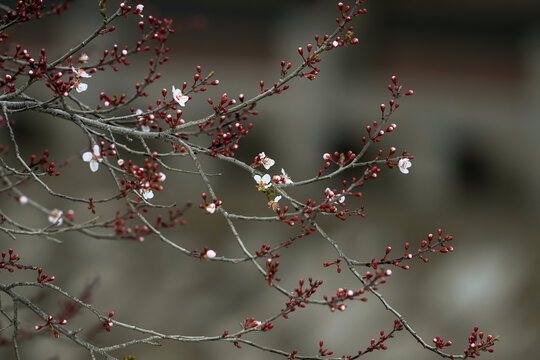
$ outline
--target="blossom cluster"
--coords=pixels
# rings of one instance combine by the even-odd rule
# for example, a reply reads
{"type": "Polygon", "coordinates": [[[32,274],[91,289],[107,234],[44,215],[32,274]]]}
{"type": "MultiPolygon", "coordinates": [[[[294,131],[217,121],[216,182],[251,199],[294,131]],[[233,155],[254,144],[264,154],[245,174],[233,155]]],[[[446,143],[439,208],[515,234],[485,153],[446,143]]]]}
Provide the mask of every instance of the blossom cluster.
{"type": "MultiPolygon", "coordinates": [[[[273,199],[270,198],[275,192],[271,189],[272,183],[279,184],[284,184],[289,185],[294,184],[290,177],[282,167],[281,174],[275,175],[271,177],[269,174],[259,175],[254,175],[253,177],[257,184],[257,189],[265,193],[269,199],[268,206],[274,210],[276,210],[279,206],[279,201],[282,197],[280,194],[273,199]]],[[[275,164],[275,160],[267,156],[266,156],[265,152],[261,152],[256,156],[252,167],[256,167],[262,165],[267,171],[275,164]]]]}

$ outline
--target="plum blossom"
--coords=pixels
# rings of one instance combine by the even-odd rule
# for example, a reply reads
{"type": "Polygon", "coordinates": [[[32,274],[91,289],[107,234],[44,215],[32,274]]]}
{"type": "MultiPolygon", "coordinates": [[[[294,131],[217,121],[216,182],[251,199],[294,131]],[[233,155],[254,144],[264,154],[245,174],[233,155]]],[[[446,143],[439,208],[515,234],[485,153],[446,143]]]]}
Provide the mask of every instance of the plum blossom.
{"type": "Polygon", "coordinates": [[[286,184],[293,184],[293,182],[289,176],[282,167],[281,172],[282,174],[280,178],[282,182],[284,182],[286,184]]]}
{"type": "Polygon", "coordinates": [[[409,172],[408,168],[412,166],[412,165],[411,161],[407,158],[403,158],[399,160],[398,165],[400,171],[404,174],[408,174],[409,172]]]}
{"type": "Polygon", "coordinates": [[[261,191],[265,190],[271,186],[271,178],[269,174],[265,174],[264,176],[256,175],[254,176],[254,180],[256,181],[258,185],[257,186],[258,190],[261,191]]]}
{"type": "Polygon", "coordinates": [[[48,217],[48,221],[53,224],[60,225],[62,224],[63,220],[62,215],[63,217],[63,211],[57,209],[53,209],[55,210],[52,210],[48,217]]]}
{"type": "Polygon", "coordinates": [[[205,256],[210,259],[214,258],[217,254],[214,250],[210,249],[206,252],[205,256]]]}
{"type": "Polygon", "coordinates": [[[216,204],[212,202],[212,203],[207,204],[205,208],[206,213],[211,215],[212,213],[213,215],[216,209],[216,204]]]}
{"type": "Polygon", "coordinates": [[[259,161],[265,168],[267,170],[271,168],[275,163],[275,160],[272,159],[266,156],[264,152],[261,152],[259,155],[260,160],[259,161]]]}
{"type": "Polygon", "coordinates": [[[73,86],[76,90],[79,93],[83,92],[87,90],[88,86],[86,83],[83,83],[79,81],[75,81],[73,85],[73,86]]]}
{"type": "Polygon", "coordinates": [[[158,174],[157,181],[160,182],[164,182],[166,180],[166,176],[163,172],[159,172],[158,174]]]}
{"type": "Polygon", "coordinates": [[[89,59],[89,57],[86,53],[82,53],[78,60],[81,63],[87,63],[89,59]]]}
{"type": "Polygon", "coordinates": [[[99,166],[99,162],[103,162],[103,157],[102,159],[101,154],[100,149],[98,145],[94,145],[93,148],[93,153],[91,152],[86,152],[82,155],[82,159],[86,162],[89,162],[89,165],[92,172],[96,172],[98,170],[99,166]]]}
{"type": "MultiPolygon", "coordinates": [[[[325,190],[325,194],[329,202],[330,201],[335,201],[336,199],[339,195],[336,195],[330,188],[326,188],[325,190]]],[[[341,204],[344,203],[345,199],[345,198],[344,194],[337,199],[337,202],[341,204]]]]}
{"type": "Polygon", "coordinates": [[[26,196],[22,195],[21,196],[17,198],[18,202],[23,205],[27,203],[28,202],[28,198],[26,196]]]}
{"type": "Polygon", "coordinates": [[[152,189],[148,188],[142,188],[141,190],[140,188],[140,193],[145,200],[152,199],[154,197],[154,193],[153,193],[152,189]]]}
{"type": "Polygon", "coordinates": [[[274,210],[279,207],[279,200],[283,197],[281,196],[276,196],[272,201],[272,199],[268,202],[268,206],[272,208],[274,210]]]}
{"type": "Polygon", "coordinates": [[[332,156],[330,155],[332,154],[326,153],[324,154],[323,155],[323,159],[326,160],[330,160],[332,156]]]}
{"type": "Polygon", "coordinates": [[[140,4],[139,3],[136,7],[135,14],[137,14],[141,17],[145,17],[144,16],[142,13],[142,12],[144,8],[144,5],[140,4]]]}
{"type": "Polygon", "coordinates": [[[85,70],[81,68],[77,69],[76,68],[72,66],[72,70],[76,75],[77,78],[81,78],[80,77],[84,78],[88,78],[92,77],[92,76],[88,74],[85,70]]]}
{"type": "Polygon", "coordinates": [[[277,183],[286,184],[293,184],[293,183],[289,176],[282,167],[281,172],[283,174],[273,176],[272,180],[277,183]]]}
{"type": "Polygon", "coordinates": [[[183,94],[181,90],[182,89],[176,89],[174,85],[172,87],[173,97],[174,99],[180,106],[185,107],[185,103],[189,100],[189,97],[183,94]]]}

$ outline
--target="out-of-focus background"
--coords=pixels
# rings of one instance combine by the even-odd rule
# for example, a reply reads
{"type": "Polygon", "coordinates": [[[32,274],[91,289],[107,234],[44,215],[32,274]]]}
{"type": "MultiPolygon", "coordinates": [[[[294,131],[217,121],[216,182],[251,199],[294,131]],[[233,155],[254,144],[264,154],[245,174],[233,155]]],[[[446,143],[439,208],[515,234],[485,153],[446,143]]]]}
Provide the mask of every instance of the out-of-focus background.
{"type": "MultiPolygon", "coordinates": [[[[453,340],[452,352],[461,353],[474,326],[501,338],[490,359],[534,358],[533,346],[540,337],[538,320],[540,240],[537,229],[540,215],[540,169],[538,165],[540,118],[537,102],[540,97],[540,1],[408,1],[366,1],[367,14],[353,20],[359,44],[324,54],[317,80],[296,79],[284,94],[263,100],[251,134],[242,142],[238,157],[247,162],[263,150],[296,180],[314,176],[322,166],[323,152],[359,150],[365,126],[380,116],[379,104],[389,100],[388,84],[392,75],[416,94],[403,100],[393,119],[398,129],[384,138],[380,148],[394,146],[415,156],[408,176],[387,168],[363,190],[365,197],[351,204],[364,204],[367,216],[346,221],[324,221],[329,232],[350,255],[363,261],[382,256],[388,244],[400,252],[405,241],[415,244],[440,227],[455,237],[453,255],[432,256],[429,264],[414,263],[410,271],[397,270],[380,291],[426,341],[437,336],[453,340]]],[[[272,291],[248,263],[236,266],[194,261],[152,238],[140,244],[121,241],[100,241],[69,235],[61,246],[37,238],[21,238],[14,242],[2,235],[0,245],[15,247],[24,259],[56,275],[58,284],[76,295],[97,277],[91,304],[104,313],[114,310],[118,320],[172,334],[215,335],[234,330],[247,315],[262,320],[283,308],[285,300],[272,291]]],[[[207,0],[194,2],[145,1],[144,15],[173,18],[176,32],[169,40],[171,61],[160,70],[163,75],[154,92],[191,80],[196,65],[215,71],[221,85],[193,98],[183,112],[186,122],[209,114],[206,98],[244,93],[247,98],[258,94],[260,79],[271,85],[279,76],[280,60],[300,62],[296,49],[314,41],[313,36],[333,31],[338,9],[334,1],[227,1],[207,0]]],[[[274,330],[252,337],[259,343],[301,353],[316,354],[320,338],[337,356],[366,348],[381,330],[390,330],[394,320],[373,297],[366,303],[350,303],[345,313],[332,313],[320,307],[295,312],[287,321],[277,322],[274,330]]],[[[196,177],[170,177],[155,202],[193,201],[195,205],[186,216],[189,224],[176,230],[172,238],[189,249],[209,246],[226,256],[241,254],[221,218],[201,216],[198,206],[203,188],[196,177]]],[[[323,240],[313,235],[283,253],[280,269],[283,286],[292,288],[300,277],[323,279],[326,285],[317,295],[335,293],[337,287],[359,287],[350,276],[320,267],[323,261],[334,261],[335,255],[323,240]]],[[[51,57],[62,54],[100,23],[96,2],[79,1],[61,18],[46,19],[21,35],[36,49],[47,46],[51,57]]],[[[54,155],[86,151],[86,139],[76,128],[58,119],[22,117],[15,127],[20,141],[30,152],[49,147],[54,155]]],[[[134,353],[138,359],[272,359],[276,356],[223,343],[181,344],[165,342],[163,347],[137,346],[117,353],[119,357],[134,353]]],[[[229,211],[270,215],[263,195],[254,190],[252,180],[231,167],[211,160],[203,162],[207,170],[224,174],[212,180],[229,211]]],[[[90,173],[85,163],[74,161],[64,178],[52,179],[52,186],[82,196],[106,197],[111,181],[90,173]]],[[[135,60],[133,65],[113,75],[94,74],[84,99],[94,105],[101,87],[117,92],[131,91],[133,82],[147,66],[135,60]]],[[[67,359],[84,358],[67,340],[44,338],[20,345],[26,358],[67,359]]],[[[424,350],[405,331],[388,343],[389,349],[369,356],[378,359],[434,359],[438,356],[424,350]]],[[[293,234],[283,226],[239,224],[239,229],[251,251],[265,242],[276,244],[293,234]]],[[[133,18],[118,23],[119,34],[110,37],[120,45],[131,44],[139,30],[133,18]]],[[[100,334],[95,340],[102,345],[129,339],[129,334],[115,327],[111,335],[100,334]]],[[[1,207],[39,224],[11,199],[3,197],[1,207]]],[[[28,190],[52,209],[64,203],[28,190]]],[[[309,187],[309,194],[321,194],[326,186],[340,186],[337,182],[309,187]]],[[[98,44],[85,49],[92,59],[102,55],[98,44]]],[[[0,347],[0,358],[10,359],[12,350],[0,347]]],[[[91,318],[82,317],[72,325],[85,327],[91,318]]],[[[53,313],[58,303],[51,298],[47,306],[53,313]]],[[[36,320],[29,315],[23,324],[32,326],[36,320]]],[[[89,218],[83,206],[75,212],[89,218]]],[[[302,198],[308,191],[292,192],[302,198]]]]}

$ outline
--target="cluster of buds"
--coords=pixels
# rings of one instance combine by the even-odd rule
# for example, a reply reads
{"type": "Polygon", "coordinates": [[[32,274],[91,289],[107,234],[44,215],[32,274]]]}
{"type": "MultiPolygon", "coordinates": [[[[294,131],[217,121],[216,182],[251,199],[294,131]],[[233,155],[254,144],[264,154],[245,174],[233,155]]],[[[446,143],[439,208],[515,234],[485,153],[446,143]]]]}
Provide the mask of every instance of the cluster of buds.
{"type": "Polygon", "coordinates": [[[337,265],[336,266],[337,273],[341,273],[342,270],[340,266],[341,260],[339,258],[332,262],[324,262],[323,265],[325,267],[329,267],[333,265],[337,265]]]}
{"type": "Polygon", "coordinates": [[[124,94],[120,94],[122,95],[115,94],[111,96],[107,95],[105,92],[101,92],[99,97],[100,101],[97,107],[100,109],[104,107],[116,107],[120,105],[125,104],[126,100],[126,95],[124,94]]]}
{"type": "Polygon", "coordinates": [[[207,75],[203,78],[202,75],[202,69],[200,65],[196,66],[196,72],[194,75],[194,80],[192,86],[191,84],[191,89],[195,92],[203,92],[207,90],[207,86],[215,86],[219,85],[219,80],[216,79],[211,81],[209,80],[216,74],[212,71],[207,75]]]}
{"type": "Polygon", "coordinates": [[[137,225],[131,227],[127,225],[128,221],[134,220],[138,216],[131,209],[127,204],[128,210],[125,214],[121,215],[119,210],[116,211],[115,220],[106,225],[108,227],[114,227],[115,235],[121,238],[129,238],[137,240],[139,242],[144,242],[144,235],[150,234],[151,230],[145,225],[141,226],[137,225]]]}
{"type": "Polygon", "coordinates": [[[46,323],[42,325],[35,325],[34,328],[37,331],[44,327],[49,327],[57,339],[60,335],[56,328],[56,326],[60,325],[64,325],[67,324],[67,320],[55,321],[53,321],[53,317],[52,315],[48,315],[46,323]]]}
{"type": "Polygon", "coordinates": [[[311,277],[308,279],[309,283],[309,287],[304,288],[305,280],[300,278],[299,282],[299,286],[295,287],[294,291],[291,291],[291,299],[287,300],[285,309],[281,309],[281,313],[284,318],[287,319],[289,314],[294,311],[297,307],[302,308],[309,302],[309,298],[316,292],[317,288],[323,284],[323,281],[319,280],[313,280],[311,277]]]}
{"type": "Polygon", "coordinates": [[[356,158],[356,154],[350,150],[346,154],[337,152],[334,152],[334,154],[326,153],[323,154],[323,159],[325,162],[323,169],[319,170],[318,176],[320,176],[330,167],[332,163],[340,167],[344,166],[352,161],[356,158]]]}
{"type": "Polygon", "coordinates": [[[273,261],[278,258],[279,258],[280,254],[274,254],[276,255],[272,255],[272,257],[267,259],[266,264],[266,273],[265,278],[268,282],[269,286],[273,286],[274,285],[273,281],[280,281],[280,278],[276,276],[277,271],[278,273],[279,261],[273,261]]]}
{"type": "Polygon", "coordinates": [[[436,348],[441,349],[452,345],[452,341],[446,341],[446,342],[441,338],[438,336],[437,336],[432,340],[435,345],[436,348]]]}
{"type": "Polygon", "coordinates": [[[367,297],[358,297],[364,294],[366,288],[362,288],[359,290],[355,291],[348,289],[342,288],[338,288],[335,295],[334,295],[329,299],[327,295],[324,295],[323,297],[331,312],[334,312],[336,309],[342,311],[346,310],[347,304],[344,302],[347,300],[359,300],[364,302],[367,301],[367,297]]]}
{"type": "Polygon", "coordinates": [[[214,214],[217,208],[222,205],[222,201],[215,198],[210,202],[207,201],[207,195],[206,193],[202,193],[201,195],[203,199],[204,203],[199,205],[200,208],[205,210],[206,214],[210,215],[214,214]]]}
{"type": "Polygon", "coordinates": [[[61,174],[55,170],[56,166],[54,162],[49,160],[49,150],[45,148],[42,155],[37,160],[37,156],[33,153],[30,157],[30,161],[28,165],[30,168],[34,168],[38,166],[42,169],[41,170],[47,173],[51,176],[57,176],[61,174]]]}
{"type": "Polygon", "coordinates": [[[498,338],[491,335],[483,336],[486,335],[482,332],[478,332],[479,327],[475,327],[468,339],[469,344],[468,348],[464,350],[465,357],[475,358],[481,355],[480,351],[492,353],[495,350],[491,348],[495,345],[495,341],[498,341],[498,338]]]}
{"type": "Polygon", "coordinates": [[[318,352],[320,356],[331,356],[333,353],[333,351],[331,351],[324,347],[324,343],[323,340],[320,340],[319,343],[319,350],[318,352]]]}
{"type": "Polygon", "coordinates": [[[37,282],[42,284],[45,283],[55,280],[55,276],[50,276],[44,273],[43,274],[43,270],[40,266],[40,268],[38,268],[37,282]]]}
{"type": "Polygon", "coordinates": [[[103,322],[103,326],[107,332],[110,332],[112,327],[113,327],[114,323],[113,324],[112,318],[114,315],[115,314],[114,311],[111,311],[108,315],[108,319],[104,320],[103,322]]]}
{"type": "Polygon", "coordinates": [[[320,69],[314,65],[318,63],[322,60],[319,56],[319,52],[316,50],[312,52],[313,44],[307,44],[306,49],[308,54],[304,55],[304,49],[301,47],[298,48],[298,52],[306,66],[311,69],[309,72],[302,72],[300,75],[310,80],[314,80],[316,76],[320,71],[320,69]]]}
{"type": "Polygon", "coordinates": [[[178,208],[168,210],[168,221],[165,221],[162,214],[159,214],[154,225],[155,228],[158,229],[161,227],[167,228],[171,228],[177,225],[185,225],[186,221],[181,218],[184,214],[185,209],[191,206],[191,202],[187,202],[183,210],[178,208]]]}
{"type": "Polygon", "coordinates": [[[262,325],[262,322],[257,320],[254,319],[256,318],[250,317],[246,317],[243,323],[240,324],[242,328],[244,330],[256,328],[262,325]]]}
{"type": "Polygon", "coordinates": [[[389,339],[394,337],[394,332],[398,331],[402,331],[404,327],[403,326],[399,320],[395,320],[394,322],[394,326],[393,330],[389,333],[385,335],[385,332],[381,330],[379,334],[379,340],[372,339],[369,346],[365,351],[366,352],[370,352],[374,350],[387,350],[388,347],[384,343],[389,339]]]}
{"type": "MultiPolygon", "coordinates": [[[[145,200],[153,198],[154,196],[153,190],[161,191],[164,187],[160,184],[166,180],[166,175],[162,172],[158,171],[159,164],[145,157],[144,166],[140,166],[133,164],[132,160],[130,160],[126,163],[123,159],[119,159],[117,163],[126,173],[132,176],[132,179],[128,181],[124,178],[120,181],[123,187],[121,190],[123,197],[127,195],[128,191],[132,189],[137,191],[145,200]]],[[[152,154],[152,159],[156,160],[158,156],[157,151],[152,154]]]]}
{"type": "Polygon", "coordinates": [[[18,254],[13,252],[15,251],[11,248],[9,248],[7,255],[6,252],[2,251],[1,255],[2,259],[0,262],[0,270],[5,269],[9,272],[13,272],[15,268],[20,269],[24,268],[23,267],[22,265],[15,263],[20,259],[18,254]]]}

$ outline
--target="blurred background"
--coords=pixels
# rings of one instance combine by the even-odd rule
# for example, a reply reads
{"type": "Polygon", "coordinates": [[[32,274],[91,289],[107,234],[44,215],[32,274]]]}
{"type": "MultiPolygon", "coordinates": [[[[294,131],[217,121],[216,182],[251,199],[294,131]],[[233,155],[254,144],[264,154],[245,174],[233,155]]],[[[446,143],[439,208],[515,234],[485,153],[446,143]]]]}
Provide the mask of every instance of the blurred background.
{"type": "MultiPolygon", "coordinates": [[[[283,167],[295,181],[315,176],[323,164],[322,153],[359,151],[366,125],[380,117],[379,104],[388,102],[391,75],[416,94],[403,100],[392,120],[398,128],[369,151],[365,160],[371,159],[379,148],[406,150],[415,156],[408,176],[389,168],[363,189],[364,196],[348,206],[365,205],[366,218],[323,219],[329,233],[353,257],[363,261],[382,256],[387,245],[400,253],[406,240],[414,246],[439,227],[455,237],[453,254],[432,257],[428,264],[414,262],[408,272],[397,269],[380,291],[426,341],[439,336],[454,343],[450,350],[461,353],[474,326],[501,339],[489,359],[532,358],[540,333],[538,319],[540,242],[537,227],[540,218],[539,113],[537,102],[540,97],[540,1],[439,1],[366,1],[367,14],[353,21],[359,43],[324,55],[317,80],[296,79],[285,93],[262,101],[250,135],[241,142],[238,158],[249,163],[261,150],[276,160],[276,171],[283,167]]],[[[213,335],[235,331],[246,316],[264,320],[284,307],[284,299],[266,285],[250,264],[236,265],[202,262],[184,256],[154,238],[138,244],[124,241],[98,241],[71,234],[59,245],[42,239],[21,237],[16,241],[0,236],[1,248],[14,247],[26,263],[37,264],[56,276],[56,284],[78,296],[96,278],[91,303],[102,312],[116,311],[115,319],[170,334],[213,335]]],[[[198,64],[204,72],[215,71],[221,85],[193,98],[183,111],[186,122],[210,114],[206,97],[218,98],[224,91],[232,98],[243,92],[248,99],[258,93],[260,79],[271,85],[278,79],[281,59],[299,64],[298,47],[314,42],[313,35],[333,32],[338,9],[334,1],[232,1],[204,0],[195,2],[145,1],[144,15],[174,19],[175,34],[169,39],[171,61],[161,68],[162,77],[152,93],[191,80],[198,64]]],[[[248,337],[264,345],[305,354],[316,354],[320,339],[338,356],[366,348],[381,330],[391,330],[394,318],[372,297],[367,303],[349,303],[345,312],[335,314],[319,306],[293,313],[288,321],[278,321],[272,331],[248,337]]],[[[204,190],[197,177],[168,175],[165,190],[153,199],[158,203],[193,201],[194,207],[186,213],[187,224],[169,233],[171,239],[189,249],[214,248],[220,255],[241,256],[222,218],[201,215],[199,194],[204,190]]],[[[101,22],[95,2],[77,1],[62,18],[51,18],[9,31],[35,52],[45,46],[52,59],[81,40],[101,22]]],[[[283,252],[280,262],[281,285],[292,289],[300,277],[322,279],[326,283],[316,296],[333,295],[338,287],[359,288],[345,270],[341,275],[320,265],[337,257],[327,243],[312,235],[283,252]]],[[[49,147],[53,155],[79,157],[88,142],[78,128],[61,120],[27,114],[17,118],[16,135],[26,155],[49,147]]],[[[257,192],[247,174],[212,159],[204,159],[205,170],[223,174],[211,180],[228,211],[244,214],[271,215],[263,195],[257,192]]],[[[133,354],[139,359],[273,359],[277,357],[244,346],[241,351],[226,343],[181,344],[166,341],[162,347],[137,346],[115,353],[119,357],[133,354]]],[[[73,160],[60,177],[50,180],[51,187],[82,197],[111,195],[111,180],[89,172],[86,163],[73,160]]],[[[117,73],[95,73],[82,99],[95,105],[100,90],[130,92],[147,64],[134,58],[132,65],[117,73]]],[[[67,340],[46,335],[21,345],[25,358],[72,359],[85,356],[67,340]]],[[[277,244],[295,234],[283,225],[237,223],[246,245],[253,251],[263,243],[277,244]]],[[[387,343],[389,349],[368,355],[375,359],[437,359],[436,355],[426,351],[405,331],[387,343]]],[[[139,34],[135,19],[119,20],[117,32],[85,49],[92,60],[114,43],[131,45],[139,34]]],[[[2,210],[31,224],[47,224],[12,199],[1,196],[2,210]]],[[[44,195],[35,185],[22,190],[51,209],[74,206],[44,195]]],[[[319,196],[326,186],[338,187],[341,179],[292,191],[300,199],[319,196]]],[[[103,345],[131,339],[131,334],[115,327],[111,334],[100,333],[93,341],[103,345]]],[[[71,325],[85,328],[96,319],[80,315],[71,325]]],[[[59,301],[47,296],[41,304],[53,314],[59,301]]],[[[92,218],[84,206],[74,209],[77,221],[92,218]]],[[[23,325],[31,328],[37,320],[31,315],[22,316],[23,325]]],[[[0,358],[11,359],[12,350],[3,346],[0,358]]],[[[173,165],[192,169],[188,160],[173,165]]],[[[10,142],[3,130],[1,141],[10,142]]],[[[146,108],[142,99],[136,106],[146,108]]]]}

